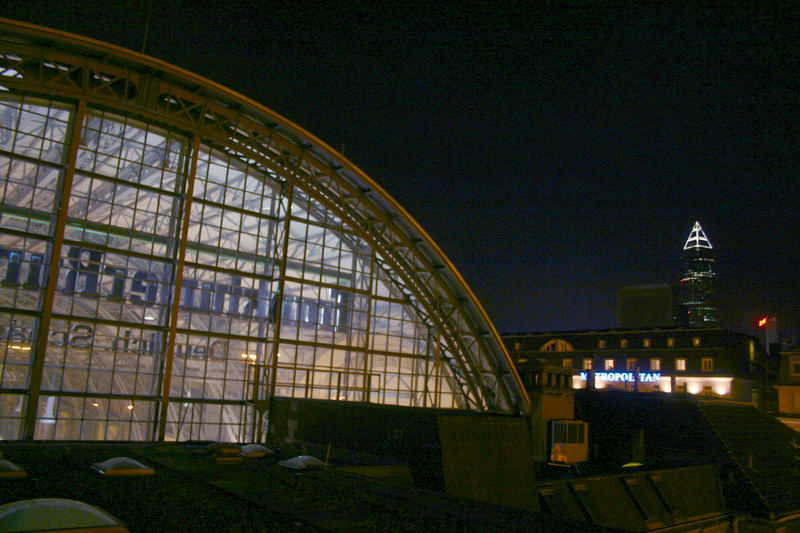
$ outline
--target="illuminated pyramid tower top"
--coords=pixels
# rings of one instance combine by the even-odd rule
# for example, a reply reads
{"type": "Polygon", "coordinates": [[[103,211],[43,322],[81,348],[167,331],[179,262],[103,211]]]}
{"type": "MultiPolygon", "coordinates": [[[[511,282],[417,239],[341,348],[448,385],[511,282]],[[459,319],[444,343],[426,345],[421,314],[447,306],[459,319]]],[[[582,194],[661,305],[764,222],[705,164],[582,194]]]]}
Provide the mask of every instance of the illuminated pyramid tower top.
{"type": "Polygon", "coordinates": [[[715,303],[715,260],[713,254],[713,248],[699,222],[696,220],[683,249],[684,272],[679,287],[679,311],[676,318],[679,324],[696,327],[713,326],[717,324],[717,311],[715,303]]]}
{"type": "Polygon", "coordinates": [[[704,248],[711,249],[713,248],[698,220],[696,221],[684,246],[684,250],[687,250],[691,248],[704,248]]]}

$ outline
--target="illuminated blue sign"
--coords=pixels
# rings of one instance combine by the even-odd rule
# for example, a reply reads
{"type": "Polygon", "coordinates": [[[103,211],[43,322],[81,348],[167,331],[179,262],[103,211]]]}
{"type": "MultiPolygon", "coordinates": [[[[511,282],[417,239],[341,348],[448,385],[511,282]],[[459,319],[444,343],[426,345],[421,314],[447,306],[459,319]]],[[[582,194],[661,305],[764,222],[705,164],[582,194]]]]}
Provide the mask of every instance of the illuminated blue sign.
{"type": "MultiPolygon", "coordinates": [[[[661,377],[661,373],[653,373],[641,372],[637,375],[633,372],[595,372],[594,377],[595,381],[614,382],[633,382],[635,381],[648,383],[653,382],[659,382],[661,377]]],[[[588,381],[588,372],[580,372],[580,381],[588,381]]]]}

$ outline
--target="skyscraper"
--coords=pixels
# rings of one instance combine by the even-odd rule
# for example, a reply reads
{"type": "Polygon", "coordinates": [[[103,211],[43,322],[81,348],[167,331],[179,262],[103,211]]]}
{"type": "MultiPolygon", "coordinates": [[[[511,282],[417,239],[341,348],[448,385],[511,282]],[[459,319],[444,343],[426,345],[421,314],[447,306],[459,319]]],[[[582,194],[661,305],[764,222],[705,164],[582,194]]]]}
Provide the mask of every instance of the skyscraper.
{"type": "Polygon", "coordinates": [[[677,323],[693,326],[715,326],[717,322],[717,309],[714,302],[716,273],[714,268],[715,262],[712,246],[700,224],[696,220],[683,249],[684,271],[679,285],[678,312],[677,323]]]}

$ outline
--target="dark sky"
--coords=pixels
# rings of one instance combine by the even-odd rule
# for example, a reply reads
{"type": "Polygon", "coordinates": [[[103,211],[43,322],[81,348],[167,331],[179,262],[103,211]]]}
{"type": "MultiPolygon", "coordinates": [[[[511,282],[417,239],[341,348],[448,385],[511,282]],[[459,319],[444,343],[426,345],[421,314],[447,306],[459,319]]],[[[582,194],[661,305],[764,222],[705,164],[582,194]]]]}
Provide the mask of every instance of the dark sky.
{"type": "MultiPolygon", "coordinates": [[[[671,2],[649,8],[569,7],[569,3],[549,2],[546,9],[508,2],[402,2],[344,9],[334,3],[311,10],[302,3],[167,1],[154,1],[145,53],[202,75],[266,105],[341,151],[393,196],[419,222],[459,270],[501,332],[584,329],[615,327],[615,288],[629,284],[676,282],[680,275],[680,252],[695,220],[699,220],[716,249],[723,326],[752,334],[754,318],[767,313],[777,316],[782,335],[800,333],[800,3],[774,2],[774,7],[674,8],[671,2]]],[[[50,26],[141,51],[145,33],[148,1],[4,1],[0,16],[50,26]]]]}

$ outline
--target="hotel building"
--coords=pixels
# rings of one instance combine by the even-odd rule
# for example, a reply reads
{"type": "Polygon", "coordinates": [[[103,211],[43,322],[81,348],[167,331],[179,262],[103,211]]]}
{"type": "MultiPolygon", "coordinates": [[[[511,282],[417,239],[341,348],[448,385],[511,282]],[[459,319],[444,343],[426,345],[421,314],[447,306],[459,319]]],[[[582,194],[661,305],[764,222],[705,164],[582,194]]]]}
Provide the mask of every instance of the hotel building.
{"type": "Polygon", "coordinates": [[[525,333],[504,335],[503,339],[524,381],[528,365],[544,363],[570,370],[573,389],[620,390],[634,392],[684,393],[712,398],[720,398],[749,402],[756,402],[765,377],[761,371],[767,360],[767,354],[756,338],[721,328],[676,328],[616,329],[593,331],[574,331],[551,333],[525,333]]]}

